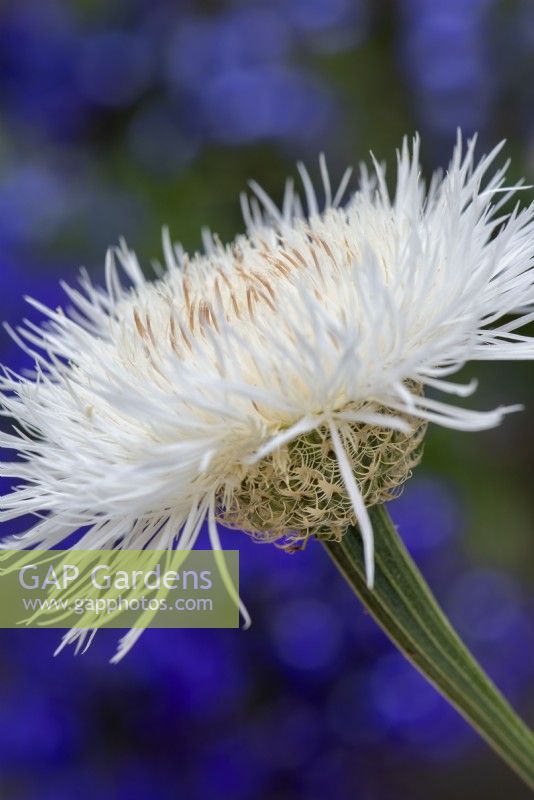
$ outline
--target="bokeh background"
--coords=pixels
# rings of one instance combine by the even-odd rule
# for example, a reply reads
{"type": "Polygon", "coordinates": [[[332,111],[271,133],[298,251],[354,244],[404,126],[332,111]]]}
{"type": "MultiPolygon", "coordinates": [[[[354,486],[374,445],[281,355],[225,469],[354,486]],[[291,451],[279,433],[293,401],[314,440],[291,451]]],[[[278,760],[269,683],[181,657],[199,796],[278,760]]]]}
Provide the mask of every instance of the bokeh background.
{"type": "MultiPolygon", "coordinates": [[[[189,249],[199,248],[201,226],[210,226],[226,240],[242,229],[237,195],[252,177],[278,199],[285,177],[302,158],[316,175],[317,154],[324,150],[334,175],[373,152],[391,163],[403,133],[422,132],[425,170],[446,164],[458,125],[467,133],[480,131],[480,152],[505,136],[514,176],[534,180],[534,6],[531,1],[453,0],[249,0],[190,2],[183,0],[1,0],[0,15],[0,317],[14,323],[34,314],[21,298],[27,293],[53,306],[63,301],[58,279],[74,280],[81,264],[101,279],[106,248],[124,235],[148,269],[161,253],[162,224],[189,249]]],[[[10,800],[275,800],[394,800],[461,797],[467,800],[520,800],[529,794],[434,691],[406,664],[359,606],[317,544],[293,556],[227,532],[224,544],[241,549],[241,589],[255,621],[250,631],[150,631],[124,661],[114,668],[107,663],[117,642],[116,632],[102,632],[84,657],[66,651],[53,659],[58,631],[0,632],[0,797],[10,800]]],[[[534,389],[532,365],[494,365],[465,369],[481,377],[479,407],[520,401],[527,407],[497,430],[473,435],[431,429],[423,466],[391,509],[406,542],[450,616],[485,667],[524,716],[534,723],[534,499],[534,389]]],[[[6,334],[1,337],[1,361],[17,368],[22,358],[6,334]]]]}

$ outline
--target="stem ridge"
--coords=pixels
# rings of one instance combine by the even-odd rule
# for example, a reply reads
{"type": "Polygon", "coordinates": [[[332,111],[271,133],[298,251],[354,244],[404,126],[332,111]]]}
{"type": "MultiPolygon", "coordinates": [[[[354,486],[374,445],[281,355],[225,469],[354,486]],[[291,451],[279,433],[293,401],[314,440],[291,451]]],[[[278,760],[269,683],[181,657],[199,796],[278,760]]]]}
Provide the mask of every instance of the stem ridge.
{"type": "Polygon", "coordinates": [[[369,510],[375,537],[375,584],[373,590],[367,589],[363,543],[357,527],[350,527],[341,541],[323,541],[324,547],[353,590],[376,621],[405,656],[464,717],[525,782],[534,790],[534,734],[518,716],[469,651],[449,622],[402,542],[385,507],[375,506],[369,510]]]}

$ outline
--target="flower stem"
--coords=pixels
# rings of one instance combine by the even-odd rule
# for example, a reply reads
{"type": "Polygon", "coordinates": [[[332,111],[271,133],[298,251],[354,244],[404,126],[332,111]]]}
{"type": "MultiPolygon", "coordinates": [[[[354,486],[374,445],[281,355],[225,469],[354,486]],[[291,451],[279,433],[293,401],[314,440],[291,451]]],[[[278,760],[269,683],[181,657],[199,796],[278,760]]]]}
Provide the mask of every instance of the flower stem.
{"type": "Polygon", "coordinates": [[[369,510],[375,537],[375,584],[371,591],[366,584],[363,547],[358,528],[350,527],[341,542],[327,541],[323,543],[330,556],[367,609],[404,655],[426,677],[481,735],[487,742],[530,787],[534,789],[534,734],[520,719],[465,646],[450,624],[403,544],[385,507],[377,506],[369,510]]]}

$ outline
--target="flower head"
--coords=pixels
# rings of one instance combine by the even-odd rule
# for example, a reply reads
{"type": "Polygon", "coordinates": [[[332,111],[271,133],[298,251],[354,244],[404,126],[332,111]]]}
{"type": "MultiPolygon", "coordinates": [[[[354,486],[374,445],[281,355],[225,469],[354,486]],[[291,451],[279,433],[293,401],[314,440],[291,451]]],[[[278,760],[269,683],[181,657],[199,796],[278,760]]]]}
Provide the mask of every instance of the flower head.
{"type": "Polygon", "coordinates": [[[18,421],[14,433],[1,435],[1,445],[18,452],[23,459],[2,466],[2,473],[25,481],[2,499],[2,521],[28,514],[38,515],[34,526],[6,546],[54,546],[74,531],[85,528],[80,547],[191,547],[206,519],[214,548],[219,546],[217,521],[252,532],[258,538],[293,545],[311,535],[340,537],[347,524],[357,521],[364,540],[368,581],[373,582],[373,538],[366,507],[391,497],[419,459],[425,426],[429,421],[460,430],[481,430],[498,424],[510,407],[477,413],[449,400],[470,394],[476,386],[452,383],[448,378],[470,360],[534,359],[534,340],[514,332],[534,317],[534,205],[504,215],[500,210],[518,188],[504,186],[506,166],[487,177],[500,146],[476,164],[473,140],[464,151],[460,138],[445,176],[435,175],[427,189],[421,179],[416,138],[411,153],[406,140],[398,155],[396,189],[391,197],[386,186],[384,168],[375,162],[372,176],[362,167],[359,187],[342,206],[350,172],[334,194],[323,159],[321,201],[302,167],[303,201],[289,181],[280,210],[255,183],[253,200],[241,199],[247,231],[226,247],[208,233],[204,253],[190,257],[164,235],[166,271],[149,283],[125,243],[107,253],[106,288],[95,288],[84,272],[80,288],[64,287],[72,307],[53,311],[31,301],[48,319],[41,327],[28,322],[11,334],[36,361],[35,375],[23,378],[6,369],[0,385],[4,414],[18,421]]]}

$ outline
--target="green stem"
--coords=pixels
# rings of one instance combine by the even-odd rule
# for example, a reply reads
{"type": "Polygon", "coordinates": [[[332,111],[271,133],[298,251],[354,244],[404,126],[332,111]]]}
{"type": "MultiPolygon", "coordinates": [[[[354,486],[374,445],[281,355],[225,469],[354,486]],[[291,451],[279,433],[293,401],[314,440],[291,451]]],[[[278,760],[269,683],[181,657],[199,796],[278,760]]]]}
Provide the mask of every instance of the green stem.
{"type": "Polygon", "coordinates": [[[349,528],[341,542],[325,541],[324,546],[335,563],[364,605],[404,655],[457,709],[488,743],[530,787],[534,789],[534,734],[519,718],[461,641],[437,603],[424,579],[400,539],[384,506],[369,509],[375,537],[375,584],[372,591],[366,586],[363,547],[357,528],[349,528]]]}

